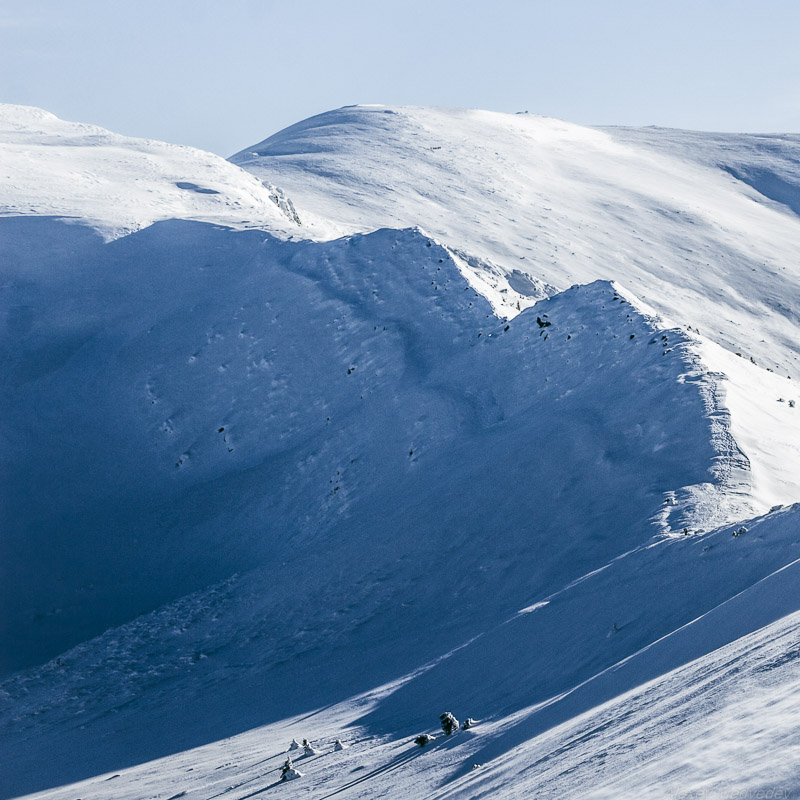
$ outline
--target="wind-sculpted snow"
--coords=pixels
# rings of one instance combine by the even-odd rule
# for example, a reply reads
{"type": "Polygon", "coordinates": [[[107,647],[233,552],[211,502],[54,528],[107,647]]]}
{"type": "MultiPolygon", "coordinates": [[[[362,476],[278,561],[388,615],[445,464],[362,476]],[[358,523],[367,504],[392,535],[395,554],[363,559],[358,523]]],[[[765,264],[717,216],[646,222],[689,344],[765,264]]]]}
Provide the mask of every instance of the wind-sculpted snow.
{"type": "Polygon", "coordinates": [[[712,785],[747,792],[769,786],[797,788],[792,770],[740,751],[726,767],[725,723],[766,750],[790,753],[796,598],[800,443],[793,373],[797,352],[794,188],[797,182],[796,139],[590,129],[530,116],[362,106],[322,115],[282,132],[233,159],[256,175],[192,149],[128,139],[29,109],[5,106],[0,144],[10,166],[0,189],[0,268],[2,272],[0,562],[0,796],[43,790],[48,798],[245,798],[286,794],[278,772],[292,738],[313,740],[292,762],[300,774],[291,789],[309,797],[656,796],[658,781],[689,791],[712,785]],[[438,718],[447,711],[476,724],[444,737],[438,718]],[[704,748],[710,766],[685,763],[690,747],[704,748]],[[744,675],[755,699],[726,679],[744,675]],[[772,728],[758,729],[759,703],[772,728]]]}
{"type": "MultiPolygon", "coordinates": [[[[796,740],[796,615],[780,619],[795,608],[796,561],[786,564],[787,553],[798,552],[797,508],[786,508],[750,523],[746,534],[731,537],[731,527],[700,537],[664,539],[616,559],[465,645],[397,683],[326,708],[318,698],[321,685],[351,689],[352,663],[345,656],[365,632],[350,633],[319,672],[308,671],[309,640],[303,645],[295,628],[296,657],[272,664],[263,655],[276,640],[275,623],[293,605],[286,600],[262,619],[253,611],[265,574],[253,574],[248,583],[236,579],[113,632],[3,686],[29,742],[48,740],[52,755],[76,749],[69,722],[80,720],[102,746],[80,754],[81,766],[97,778],[46,794],[50,797],[104,796],[106,780],[116,779],[114,797],[135,798],[148,791],[167,797],[183,791],[209,798],[233,790],[237,798],[276,789],[278,767],[291,737],[305,737],[311,729],[320,755],[307,763],[305,793],[319,799],[345,790],[358,797],[415,795],[524,797],[538,791],[556,797],[568,791],[583,796],[663,796],[658,788],[665,779],[684,792],[711,783],[721,795],[744,787],[792,793],[797,780],[785,755],[796,740]],[[188,746],[187,726],[207,713],[214,721],[217,743],[117,773],[123,758],[108,758],[119,747],[140,756],[157,751],[134,723],[145,718],[168,728],[173,750],[188,746]],[[271,704],[282,720],[230,739],[221,740],[231,728],[222,710],[230,703],[242,703],[247,690],[265,707],[264,692],[276,692],[271,704]],[[479,715],[476,727],[415,755],[411,737],[420,730],[432,730],[441,703],[479,715]],[[281,690],[301,668],[304,679],[298,691],[321,705],[315,714],[292,716],[281,690]],[[333,739],[344,736],[351,745],[345,762],[331,757],[333,739]],[[209,611],[221,624],[200,621],[209,611]],[[196,691],[203,686],[201,710],[196,691]],[[533,705],[518,708],[523,697],[533,705]]],[[[378,675],[367,648],[360,651],[359,669],[378,675]]],[[[7,749],[19,769],[31,755],[18,745],[7,749]]],[[[326,616],[323,594],[314,619],[326,616]]],[[[60,766],[61,779],[81,774],[60,766]]],[[[38,779],[47,778],[47,768],[38,762],[38,779]]],[[[238,708],[238,721],[251,722],[252,718],[238,708]]]]}
{"type": "MultiPolygon", "coordinates": [[[[616,695],[624,680],[612,678],[614,701],[598,702],[604,696],[588,684],[577,691],[591,694],[591,711],[575,714],[578,705],[548,718],[549,706],[522,714],[510,731],[484,737],[492,743],[486,748],[470,748],[469,760],[486,766],[475,771],[464,763],[457,778],[431,797],[510,798],[579,796],[588,798],[745,797],[789,798],[796,794],[798,782],[795,763],[785,757],[797,747],[796,723],[800,674],[797,644],[799,615],[792,613],[714,651],[709,645],[727,641],[713,629],[723,618],[726,624],[755,615],[761,625],[770,619],[758,613],[765,600],[774,606],[797,586],[796,563],[791,576],[780,573],[766,586],[757,585],[730,615],[712,614],[705,631],[704,656],[673,671],[662,661],[649,673],[660,677],[639,683],[636,690],[616,695]],[[565,720],[555,725],[553,716],[565,720]]],[[[667,646],[680,653],[672,641],[667,646]]],[[[569,695],[559,702],[570,704],[569,695]]],[[[784,611],[793,605],[784,602],[784,611]]]]}

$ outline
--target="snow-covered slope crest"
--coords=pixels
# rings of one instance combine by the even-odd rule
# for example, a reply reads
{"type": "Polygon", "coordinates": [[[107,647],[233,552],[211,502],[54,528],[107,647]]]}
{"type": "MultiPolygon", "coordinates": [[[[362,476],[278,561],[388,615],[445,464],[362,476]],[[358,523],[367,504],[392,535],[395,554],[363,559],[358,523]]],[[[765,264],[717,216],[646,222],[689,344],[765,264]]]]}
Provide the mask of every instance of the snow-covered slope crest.
{"type": "Polygon", "coordinates": [[[510,317],[542,295],[529,284],[560,289],[597,279],[617,280],[676,324],[691,325],[716,342],[784,375],[800,376],[800,278],[796,244],[800,237],[797,163],[800,159],[799,138],[728,136],[720,148],[720,136],[648,129],[647,136],[584,127],[534,115],[407,107],[355,106],[325,113],[290,127],[232,157],[232,162],[283,187],[301,213],[312,212],[331,221],[337,233],[419,225],[447,246],[471,255],[491,268],[474,267],[498,293],[496,307],[510,317]],[[704,136],[717,145],[703,150],[704,136]]]}
{"type": "Polygon", "coordinates": [[[122,136],[92,125],[64,121],[41,109],[0,103],[0,216],[25,215],[67,217],[94,227],[109,239],[143,228],[157,220],[176,218],[202,220],[235,227],[262,226],[280,233],[297,227],[279,208],[268,187],[220,157],[194,148],[122,136]]]}
{"type": "Polygon", "coordinates": [[[0,221],[2,253],[10,283],[7,339],[1,344],[6,373],[2,393],[7,532],[17,569],[0,587],[9,604],[0,629],[15,645],[8,666],[37,662],[58,642],[62,649],[142,611],[282,553],[294,540],[314,542],[339,530],[370,531],[376,514],[401,539],[412,519],[432,544],[453,524],[467,537],[502,523],[524,551],[528,518],[537,513],[540,533],[563,526],[560,504],[570,502],[571,513],[597,521],[601,509],[628,520],[612,547],[687,526],[703,529],[753,511],[738,449],[730,443],[713,388],[684,332],[658,331],[658,321],[640,314],[608,282],[576,287],[542,302],[505,326],[465,280],[458,262],[419,231],[382,231],[327,243],[282,241],[255,231],[233,232],[195,223],[163,222],[106,245],[81,227],[28,218],[0,221]],[[502,498],[490,487],[462,499],[463,487],[482,482],[485,471],[497,472],[502,498]],[[548,450],[571,454],[552,464],[548,450]],[[39,554],[45,545],[54,556],[42,564],[39,554]],[[220,553],[210,546],[221,537],[227,544],[220,553]],[[615,511],[621,494],[627,498],[624,512],[615,511]],[[514,440],[532,443],[519,452],[514,440]]]}

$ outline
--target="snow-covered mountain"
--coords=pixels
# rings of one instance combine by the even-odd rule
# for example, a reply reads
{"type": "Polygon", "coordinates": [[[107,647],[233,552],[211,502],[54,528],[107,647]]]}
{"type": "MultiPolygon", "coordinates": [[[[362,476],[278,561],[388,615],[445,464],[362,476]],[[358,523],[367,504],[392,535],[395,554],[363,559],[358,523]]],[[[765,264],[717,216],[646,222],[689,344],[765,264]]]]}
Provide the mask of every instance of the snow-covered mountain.
{"type": "Polygon", "coordinates": [[[800,137],[703,134],[657,129],[589,129],[542,117],[434,109],[353,107],[314,117],[225,160],[193,149],[123,137],[27,108],[0,105],[0,269],[2,273],[2,614],[0,618],[0,790],[5,798],[41,790],[48,797],[267,797],[286,792],[277,772],[292,737],[309,737],[319,752],[299,757],[292,793],[306,797],[664,797],[701,790],[723,796],[763,789],[794,791],[796,647],[800,501],[799,330],[800,137]],[[474,727],[419,748],[410,740],[435,728],[443,711],[479,720],[474,727]]]}
{"type": "Polygon", "coordinates": [[[592,129],[542,117],[458,110],[355,107],[327,113],[295,125],[230,159],[256,175],[281,185],[298,207],[323,217],[328,226],[320,229],[345,234],[376,228],[419,225],[452,248],[474,259],[473,270],[501,296],[487,292],[500,315],[509,315],[552,290],[598,279],[617,280],[672,322],[697,328],[711,340],[755,358],[759,364],[798,379],[797,328],[798,279],[796,273],[800,179],[800,136],[707,135],[654,129],[592,129]]]}
{"type": "Polygon", "coordinates": [[[49,216],[70,219],[90,226],[109,240],[141,229],[157,221],[176,218],[212,222],[236,228],[268,223],[271,229],[281,228],[281,215],[262,183],[215,155],[189,147],[121,136],[92,125],[66,122],[41,109],[2,104],[0,114],[0,150],[3,185],[0,207],[1,216],[49,216]]]}

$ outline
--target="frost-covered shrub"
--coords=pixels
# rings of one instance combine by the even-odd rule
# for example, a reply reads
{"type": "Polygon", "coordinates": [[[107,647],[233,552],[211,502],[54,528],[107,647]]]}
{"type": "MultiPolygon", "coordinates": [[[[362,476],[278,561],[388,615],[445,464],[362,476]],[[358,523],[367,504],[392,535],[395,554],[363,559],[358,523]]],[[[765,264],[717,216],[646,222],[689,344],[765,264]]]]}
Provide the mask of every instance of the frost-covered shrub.
{"type": "Polygon", "coordinates": [[[440,715],[441,726],[444,732],[448,736],[459,729],[459,723],[458,721],[451,712],[446,712],[440,715]]]}
{"type": "Polygon", "coordinates": [[[281,768],[281,781],[287,781],[302,777],[304,775],[294,768],[291,757],[287,757],[287,760],[281,768]]]}

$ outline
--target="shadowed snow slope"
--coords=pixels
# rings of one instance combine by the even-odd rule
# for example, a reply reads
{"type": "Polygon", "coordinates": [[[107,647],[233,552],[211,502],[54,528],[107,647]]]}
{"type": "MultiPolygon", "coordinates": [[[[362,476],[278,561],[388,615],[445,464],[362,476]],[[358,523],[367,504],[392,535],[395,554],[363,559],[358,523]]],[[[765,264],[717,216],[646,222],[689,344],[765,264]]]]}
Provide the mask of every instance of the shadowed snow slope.
{"type": "MultiPolygon", "coordinates": [[[[800,451],[794,387],[794,312],[776,312],[771,292],[790,308],[800,283],[792,248],[800,220],[765,172],[796,184],[795,141],[651,131],[600,131],[536,117],[419,109],[348,108],[306,121],[234,157],[247,170],[187,148],[125,139],[29,109],[4,107],[9,168],[0,190],[1,361],[0,714],[0,796],[99,797],[139,798],[271,796],[281,790],[277,772],[291,737],[318,737],[320,753],[299,758],[293,790],[308,797],[657,796],[659,784],[764,789],[769,779],[756,755],[727,763],[724,724],[785,755],[798,741],[788,726],[796,634],[800,451]],[[480,720],[476,727],[419,751],[409,743],[448,710],[480,720]],[[770,707],[770,734],[754,732],[759,703],[770,707]],[[58,187],[77,164],[83,172],[74,195],[58,187]],[[681,760],[702,739],[706,765],[681,760]],[[723,678],[739,671],[754,700],[723,678]],[[330,754],[335,737],[350,747],[330,754]]],[[[770,775],[794,789],[797,777],[775,767],[770,775]]]]}
{"type": "MultiPolygon", "coordinates": [[[[81,228],[41,220],[4,220],[5,241],[26,244],[6,256],[18,288],[13,312],[28,319],[27,329],[7,340],[4,424],[8,528],[4,541],[14,555],[15,569],[3,583],[7,667],[35,661],[143,611],[257,563],[280,561],[298,547],[353,548],[358,570],[376,558],[397,569],[407,556],[410,581],[432,556],[467,546],[483,552],[485,537],[504,532],[504,561],[525,587],[552,559],[573,578],[663,530],[707,528],[748,511],[748,465],[714,408],[715,376],[706,374],[688,338],[679,331],[661,332],[604,282],[575,288],[527,310],[505,330],[483,298],[471,290],[447,252],[416,231],[383,231],[324,244],[282,242],[255,232],[236,233],[194,223],[165,222],[106,245],[81,228]],[[73,244],[52,266],[50,239],[73,244]],[[608,535],[609,514],[619,529],[608,535]]],[[[478,554],[462,573],[465,581],[484,561],[478,554]]]]}

